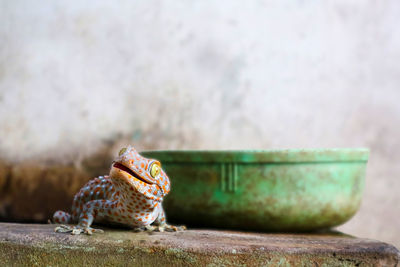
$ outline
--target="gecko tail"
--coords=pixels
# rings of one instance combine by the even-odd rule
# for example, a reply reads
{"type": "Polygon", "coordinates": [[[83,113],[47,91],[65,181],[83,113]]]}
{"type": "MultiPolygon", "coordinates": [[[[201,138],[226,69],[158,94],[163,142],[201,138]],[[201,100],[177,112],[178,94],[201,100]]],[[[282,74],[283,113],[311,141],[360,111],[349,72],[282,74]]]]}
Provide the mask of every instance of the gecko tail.
{"type": "Polygon", "coordinates": [[[56,223],[71,223],[71,215],[69,213],[59,210],[60,211],[56,211],[53,216],[53,222],[56,223]]]}

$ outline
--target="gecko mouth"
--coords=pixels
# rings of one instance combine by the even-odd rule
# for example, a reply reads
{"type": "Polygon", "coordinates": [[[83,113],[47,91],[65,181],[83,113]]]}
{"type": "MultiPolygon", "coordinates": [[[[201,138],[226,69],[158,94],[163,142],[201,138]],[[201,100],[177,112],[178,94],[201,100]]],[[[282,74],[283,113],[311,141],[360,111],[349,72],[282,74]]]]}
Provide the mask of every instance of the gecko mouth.
{"type": "Polygon", "coordinates": [[[138,174],[129,168],[120,163],[117,162],[113,164],[113,167],[121,170],[125,172],[126,172],[132,176],[133,176],[139,180],[147,184],[153,184],[152,182],[147,179],[146,179],[142,177],[138,174]]]}

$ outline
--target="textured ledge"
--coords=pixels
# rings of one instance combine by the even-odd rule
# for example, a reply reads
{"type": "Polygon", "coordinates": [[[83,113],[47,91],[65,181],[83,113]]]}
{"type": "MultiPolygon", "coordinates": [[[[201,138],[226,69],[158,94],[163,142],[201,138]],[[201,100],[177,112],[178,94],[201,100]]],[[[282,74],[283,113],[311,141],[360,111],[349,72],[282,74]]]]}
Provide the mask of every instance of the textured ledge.
{"type": "Polygon", "coordinates": [[[106,233],[89,236],[84,235],[76,236],[53,232],[55,225],[23,224],[0,223],[0,262],[6,265],[45,266],[109,265],[118,266],[125,265],[152,266],[225,266],[233,265],[254,266],[284,265],[319,266],[323,265],[336,266],[397,266],[400,260],[399,251],[393,246],[377,241],[352,237],[338,233],[320,234],[285,234],[247,233],[227,231],[201,230],[191,230],[175,233],[135,233],[130,230],[120,229],[105,229],[106,233]]]}

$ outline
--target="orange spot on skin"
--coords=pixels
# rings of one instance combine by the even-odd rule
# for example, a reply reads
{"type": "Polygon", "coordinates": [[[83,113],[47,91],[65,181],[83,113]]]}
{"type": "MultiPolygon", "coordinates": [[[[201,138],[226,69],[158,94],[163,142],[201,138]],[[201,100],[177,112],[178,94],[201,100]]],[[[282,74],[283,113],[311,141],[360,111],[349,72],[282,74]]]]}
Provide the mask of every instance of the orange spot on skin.
{"type": "Polygon", "coordinates": [[[145,164],[144,166],[144,163],[141,163],[141,168],[144,168],[145,164]]]}

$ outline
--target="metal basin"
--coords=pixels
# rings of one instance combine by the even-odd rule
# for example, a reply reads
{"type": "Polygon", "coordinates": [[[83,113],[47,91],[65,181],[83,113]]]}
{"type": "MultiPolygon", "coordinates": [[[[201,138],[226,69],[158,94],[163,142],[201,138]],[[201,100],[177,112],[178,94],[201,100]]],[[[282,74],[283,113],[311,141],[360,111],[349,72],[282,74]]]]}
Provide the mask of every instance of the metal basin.
{"type": "Polygon", "coordinates": [[[292,150],[218,151],[147,151],[140,153],[144,156],[158,159],[171,179],[172,190],[163,202],[169,221],[193,226],[243,229],[261,231],[309,231],[333,227],[344,223],[354,215],[360,206],[364,184],[366,167],[369,154],[368,149],[314,149],[292,150]]]}

